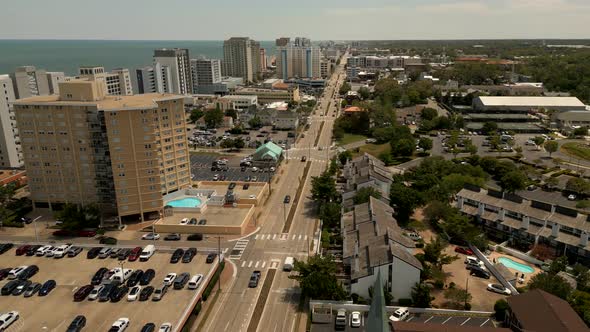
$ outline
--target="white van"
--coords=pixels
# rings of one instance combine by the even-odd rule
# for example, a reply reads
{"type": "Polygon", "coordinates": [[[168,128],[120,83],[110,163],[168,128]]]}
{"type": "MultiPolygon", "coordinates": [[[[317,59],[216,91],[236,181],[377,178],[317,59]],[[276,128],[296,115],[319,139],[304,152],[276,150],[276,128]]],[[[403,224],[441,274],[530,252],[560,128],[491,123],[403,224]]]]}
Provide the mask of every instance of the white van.
{"type": "Polygon", "coordinates": [[[151,244],[149,245],[147,245],[143,250],[140,255],[140,261],[148,261],[150,257],[154,254],[155,250],[155,246],[151,244]]]}
{"type": "Polygon", "coordinates": [[[294,265],[294,258],[292,257],[286,257],[286,258],[283,265],[283,271],[290,271],[293,269],[294,265]]]}
{"type": "Polygon", "coordinates": [[[483,262],[476,257],[472,256],[466,256],[464,263],[468,266],[465,266],[469,269],[472,266],[477,266],[483,268],[485,266],[483,262]]]}
{"type": "Polygon", "coordinates": [[[188,283],[188,289],[197,289],[201,283],[203,279],[203,275],[201,274],[197,274],[190,279],[188,283]]]}
{"type": "Polygon", "coordinates": [[[53,254],[54,258],[63,258],[66,254],[70,247],[70,245],[64,244],[65,245],[61,245],[55,248],[53,254]]]}
{"type": "Polygon", "coordinates": [[[121,283],[122,283],[128,279],[132,273],[134,271],[131,269],[125,269],[121,270],[120,268],[116,268],[115,270],[114,268],[114,273],[111,277],[111,280],[114,281],[121,283]]]}
{"type": "Polygon", "coordinates": [[[12,280],[17,278],[28,266],[19,266],[21,267],[16,267],[9,271],[8,278],[8,279],[12,280]]]}

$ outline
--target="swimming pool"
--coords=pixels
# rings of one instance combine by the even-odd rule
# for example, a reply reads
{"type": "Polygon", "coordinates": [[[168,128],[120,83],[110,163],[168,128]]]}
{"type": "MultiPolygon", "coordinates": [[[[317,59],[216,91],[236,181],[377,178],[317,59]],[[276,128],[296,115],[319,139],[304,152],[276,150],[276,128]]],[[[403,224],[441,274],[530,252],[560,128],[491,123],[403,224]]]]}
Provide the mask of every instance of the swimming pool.
{"type": "Polygon", "coordinates": [[[534,269],[531,267],[527,265],[519,263],[509,258],[505,257],[501,257],[497,260],[505,266],[523,273],[533,273],[534,269]]]}
{"type": "Polygon", "coordinates": [[[167,202],[166,205],[179,208],[192,208],[201,206],[202,202],[200,199],[193,197],[184,197],[167,202]]]}

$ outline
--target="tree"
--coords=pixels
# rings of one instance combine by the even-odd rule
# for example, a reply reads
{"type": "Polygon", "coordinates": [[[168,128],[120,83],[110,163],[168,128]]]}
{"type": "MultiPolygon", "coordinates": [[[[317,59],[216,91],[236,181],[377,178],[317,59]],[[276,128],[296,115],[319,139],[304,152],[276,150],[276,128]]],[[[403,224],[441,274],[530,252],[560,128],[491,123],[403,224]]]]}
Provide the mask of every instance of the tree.
{"type": "Polygon", "coordinates": [[[541,289],[545,291],[566,300],[572,291],[571,285],[567,282],[561,277],[555,274],[545,273],[539,273],[532,277],[528,285],[529,289],[541,289]]]}
{"type": "Polygon", "coordinates": [[[4,222],[8,220],[10,215],[12,211],[8,207],[9,204],[13,197],[15,193],[14,185],[10,184],[0,186],[0,226],[2,226],[4,222]]]}
{"type": "Polygon", "coordinates": [[[351,86],[348,82],[344,82],[340,87],[339,89],[339,93],[340,95],[344,95],[350,91],[351,91],[351,86]]]}
{"type": "Polygon", "coordinates": [[[498,131],[498,126],[496,122],[485,122],[482,128],[482,132],[487,135],[490,135],[498,131]]]}
{"type": "Polygon", "coordinates": [[[441,202],[437,200],[433,200],[423,209],[424,218],[428,221],[433,222],[437,222],[442,219],[443,220],[447,218],[453,212],[451,207],[446,203],[441,202]]]}
{"type": "Polygon", "coordinates": [[[495,317],[497,321],[502,322],[504,321],[506,313],[509,307],[508,302],[504,299],[500,299],[495,302],[494,307],[495,317]]]}
{"type": "Polygon", "coordinates": [[[346,293],[336,277],[337,266],[331,255],[321,256],[319,255],[309,256],[307,262],[296,260],[295,261],[293,270],[297,273],[288,277],[298,281],[303,295],[314,299],[323,300],[335,300],[337,301],[346,299],[346,293]]]}
{"type": "Polygon", "coordinates": [[[90,205],[84,206],[68,203],[64,205],[63,209],[55,214],[56,220],[63,221],[62,228],[68,230],[78,230],[86,228],[96,228],[100,223],[100,211],[96,205],[90,205]]]}
{"type": "Polygon", "coordinates": [[[472,300],[472,295],[466,290],[459,287],[453,287],[445,290],[444,292],[444,296],[454,307],[463,308],[467,309],[467,305],[472,300]]]}
{"type": "Polygon", "coordinates": [[[189,118],[190,122],[195,123],[204,115],[203,111],[199,109],[193,109],[191,112],[191,113],[189,118]]]}
{"type": "Polygon", "coordinates": [[[432,139],[426,137],[422,137],[419,141],[418,146],[424,150],[424,151],[428,151],[432,149],[433,145],[433,143],[432,139]]]}
{"type": "Polygon", "coordinates": [[[344,165],[348,162],[347,161],[352,159],[352,152],[348,150],[341,152],[338,156],[338,158],[341,164],[344,165]]]}
{"type": "Polygon", "coordinates": [[[225,111],[225,116],[229,116],[233,118],[234,120],[237,119],[238,115],[238,112],[234,109],[229,109],[225,111]]]}
{"type": "Polygon", "coordinates": [[[373,197],[378,199],[381,198],[381,193],[374,188],[372,187],[364,187],[357,190],[355,196],[353,197],[353,201],[355,205],[356,205],[369,202],[370,197],[373,197]]]}
{"type": "Polygon", "coordinates": [[[234,147],[235,146],[234,141],[234,140],[230,138],[225,138],[227,139],[223,139],[220,143],[220,147],[224,149],[230,149],[234,147]]]}
{"type": "Polygon", "coordinates": [[[204,120],[208,128],[216,128],[220,126],[223,122],[223,118],[224,114],[219,107],[216,107],[216,109],[207,111],[204,116],[204,120]]]}
{"type": "Polygon", "coordinates": [[[501,140],[499,136],[497,135],[492,135],[490,139],[490,145],[493,150],[498,150],[501,143],[501,140]]]}
{"type": "Polygon", "coordinates": [[[465,150],[472,156],[473,156],[477,155],[478,151],[478,149],[476,145],[472,143],[468,145],[466,145],[465,150]]]}
{"type": "Polygon", "coordinates": [[[358,93],[362,100],[365,100],[370,98],[370,92],[368,88],[363,86],[364,87],[359,88],[358,93]]]}
{"type": "Polygon", "coordinates": [[[547,273],[552,274],[556,274],[562,271],[565,271],[568,265],[568,260],[567,256],[564,255],[552,261],[547,272],[547,273]]]}
{"type": "Polygon", "coordinates": [[[334,200],[338,195],[336,188],[335,180],[332,177],[328,172],[323,172],[320,176],[312,177],[312,199],[323,202],[329,202],[334,200]]]}
{"type": "Polygon", "coordinates": [[[431,120],[435,119],[438,115],[438,111],[432,108],[427,107],[421,110],[421,119],[426,120],[431,120]]]}
{"type": "Polygon", "coordinates": [[[234,140],[234,148],[239,150],[245,147],[245,143],[243,139],[240,137],[239,137],[234,140]]]}
{"type": "Polygon", "coordinates": [[[582,127],[581,127],[574,129],[573,134],[575,136],[584,136],[588,135],[588,127],[584,127],[586,126],[582,127]]]}
{"type": "Polygon", "coordinates": [[[253,128],[258,128],[262,127],[262,121],[258,116],[254,116],[253,118],[248,121],[248,125],[253,128]]]}
{"type": "Polygon", "coordinates": [[[541,136],[536,136],[532,139],[533,141],[537,146],[541,146],[545,142],[545,138],[541,136]]]}
{"type": "Polygon", "coordinates": [[[578,194],[587,194],[590,190],[590,183],[582,178],[572,177],[567,181],[566,186],[566,190],[577,193],[578,194]]]}
{"type": "Polygon", "coordinates": [[[339,225],[341,217],[341,209],[342,209],[340,204],[335,202],[328,202],[320,206],[319,218],[323,221],[324,225],[329,228],[335,227],[339,225]]]}
{"type": "Polygon", "coordinates": [[[425,245],[424,250],[424,260],[439,269],[442,269],[442,266],[449,264],[454,261],[458,259],[459,257],[455,255],[449,255],[444,253],[444,250],[447,244],[439,235],[435,239],[425,245]]]}
{"type": "Polygon", "coordinates": [[[413,306],[420,308],[431,308],[431,301],[435,298],[430,295],[430,288],[427,284],[423,283],[416,283],[414,287],[413,287],[411,291],[411,295],[413,306]]]}
{"type": "Polygon", "coordinates": [[[391,146],[391,151],[394,156],[401,156],[408,157],[412,155],[415,150],[415,143],[413,139],[409,139],[405,138],[404,139],[394,140],[392,140],[390,144],[391,146]]]}
{"type": "Polygon", "coordinates": [[[518,170],[514,170],[509,172],[502,176],[499,183],[503,190],[513,194],[515,191],[525,189],[528,179],[524,173],[518,170]]]}
{"type": "Polygon", "coordinates": [[[394,208],[396,215],[397,221],[403,224],[408,222],[410,217],[413,213],[414,209],[419,206],[422,202],[419,192],[414,189],[407,187],[401,183],[396,182],[391,185],[390,192],[390,203],[394,208]]]}
{"type": "Polygon", "coordinates": [[[556,152],[558,150],[559,146],[558,142],[550,140],[550,141],[545,142],[544,145],[545,150],[548,152],[550,157],[551,157],[552,153],[556,152]]]}

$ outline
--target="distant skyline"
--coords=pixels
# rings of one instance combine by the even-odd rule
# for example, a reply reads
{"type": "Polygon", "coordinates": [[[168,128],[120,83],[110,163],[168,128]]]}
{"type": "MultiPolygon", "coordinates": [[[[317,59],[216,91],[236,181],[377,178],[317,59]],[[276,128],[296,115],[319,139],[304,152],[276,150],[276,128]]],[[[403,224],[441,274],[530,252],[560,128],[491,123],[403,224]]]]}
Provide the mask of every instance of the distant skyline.
{"type": "Polygon", "coordinates": [[[416,39],[575,39],[590,38],[587,25],[590,20],[590,0],[366,0],[361,2],[349,0],[300,0],[296,2],[261,0],[200,0],[192,2],[187,0],[169,0],[164,2],[153,0],[109,0],[95,1],[63,0],[51,2],[35,0],[20,0],[3,6],[0,12],[0,39],[91,39],[114,40],[222,40],[234,36],[247,36],[259,40],[271,40],[283,36],[302,36],[317,40],[383,40],[416,39]]]}

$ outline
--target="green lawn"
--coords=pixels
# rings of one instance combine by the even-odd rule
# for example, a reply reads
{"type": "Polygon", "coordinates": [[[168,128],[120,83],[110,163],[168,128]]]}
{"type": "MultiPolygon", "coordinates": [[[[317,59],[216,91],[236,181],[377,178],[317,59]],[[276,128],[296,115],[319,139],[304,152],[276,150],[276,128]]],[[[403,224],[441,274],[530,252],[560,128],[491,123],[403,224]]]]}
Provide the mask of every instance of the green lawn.
{"type": "Polygon", "coordinates": [[[361,154],[366,152],[376,157],[383,153],[391,153],[391,146],[388,142],[384,144],[379,145],[373,144],[368,144],[360,147],[359,149],[361,154]]]}
{"type": "Polygon", "coordinates": [[[590,146],[587,145],[583,143],[571,142],[564,144],[560,147],[561,151],[576,158],[582,159],[590,161],[590,146]]]}
{"type": "Polygon", "coordinates": [[[341,145],[346,145],[352,143],[358,142],[359,141],[363,141],[368,138],[367,137],[367,136],[362,135],[350,134],[344,134],[343,138],[337,142],[341,145]]]}

